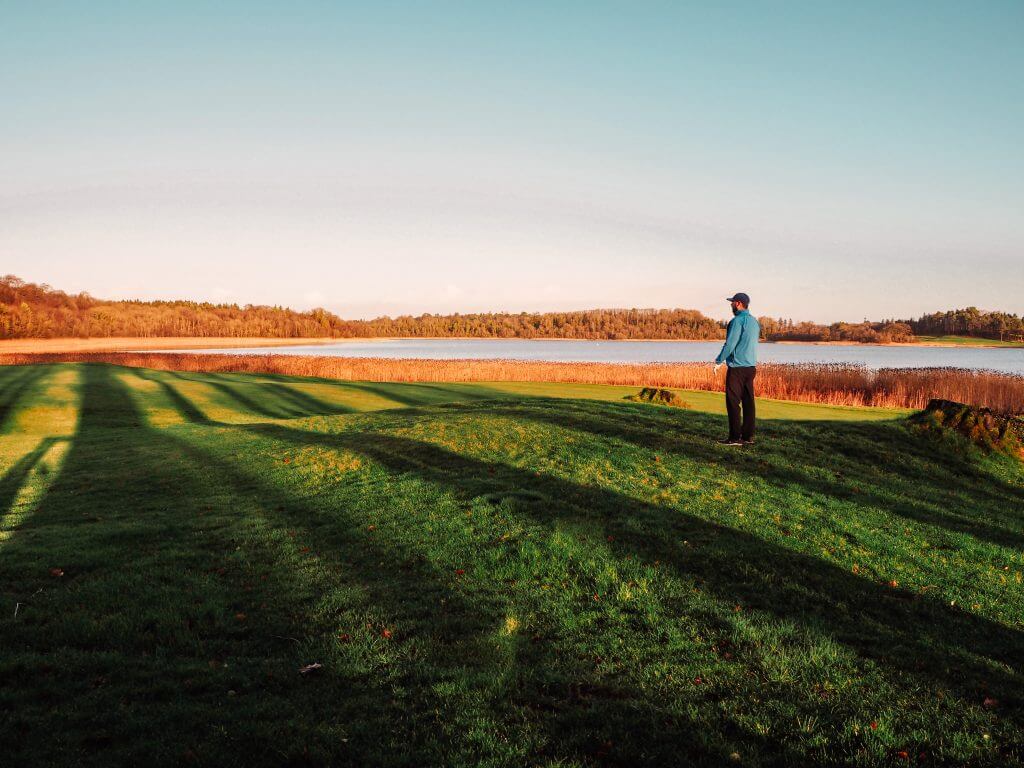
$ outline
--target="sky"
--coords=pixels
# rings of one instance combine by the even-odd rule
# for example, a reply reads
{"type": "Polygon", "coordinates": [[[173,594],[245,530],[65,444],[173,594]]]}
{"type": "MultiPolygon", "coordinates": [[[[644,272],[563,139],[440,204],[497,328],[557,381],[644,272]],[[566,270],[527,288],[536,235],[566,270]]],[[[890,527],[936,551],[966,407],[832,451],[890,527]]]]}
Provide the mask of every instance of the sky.
{"type": "Polygon", "coordinates": [[[0,273],[105,298],[176,298],[328,309],[350,318],[425,312],[535,311],[614,307],[685,307],[726,318],[726,295],[745,290],[756,314],[824,322],[902,317],[969,305],[1024,314],[1024,2],[557,2],[217,2],[0,2],[0,273]]]}

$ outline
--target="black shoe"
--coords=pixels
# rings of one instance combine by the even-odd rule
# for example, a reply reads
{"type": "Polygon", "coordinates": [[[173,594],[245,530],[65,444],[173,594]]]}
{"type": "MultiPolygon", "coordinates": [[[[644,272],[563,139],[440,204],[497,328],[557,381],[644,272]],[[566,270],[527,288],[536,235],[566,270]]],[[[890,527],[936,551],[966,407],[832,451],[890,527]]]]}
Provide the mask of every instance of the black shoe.
{"type": "Polygon", "coordinates": [[[743,440],[737,439],[728,438],[726,439],[722,439],[717,441],[719,445],[732,446],[743,446],[744,444],[743,440]]]}

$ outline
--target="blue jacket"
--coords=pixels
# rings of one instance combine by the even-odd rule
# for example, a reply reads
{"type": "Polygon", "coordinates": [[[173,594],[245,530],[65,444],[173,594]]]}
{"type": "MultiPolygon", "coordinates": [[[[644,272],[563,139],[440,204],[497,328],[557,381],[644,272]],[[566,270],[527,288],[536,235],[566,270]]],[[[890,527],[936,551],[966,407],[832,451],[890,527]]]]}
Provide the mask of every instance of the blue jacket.
{"type": "Polygon", "coordinates": [[[758,320],[745,309],[739,312],[728,324],[727,337],[721,351],[716,359],[716,363],[725,362],[729,368],[755,366],[757,362],[757,348],[760,332],[758,320]]]}

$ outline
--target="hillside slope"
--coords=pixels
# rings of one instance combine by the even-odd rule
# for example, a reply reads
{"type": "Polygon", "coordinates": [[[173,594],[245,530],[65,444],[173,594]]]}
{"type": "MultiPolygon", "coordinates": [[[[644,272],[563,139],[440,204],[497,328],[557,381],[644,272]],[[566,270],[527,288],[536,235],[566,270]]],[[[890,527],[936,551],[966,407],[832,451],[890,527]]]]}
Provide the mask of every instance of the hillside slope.
{"type": "Polygon", "coordinates": [[[1018,462],[916,434],[900,420],[849,420],[851,410],[789,405],[767,412],[756,448],[718,447],[725,420],[717,414],[628,403],[594,388],[561,399],[476,385],[366,384],[220,374],[188,374],[74,364],[0,368],[0,739],[12,765],[199,764],[569,765],[612,764],[874,765],[895,762],[1020,764],[1024,756],[1024,472],[1018,462]]]}

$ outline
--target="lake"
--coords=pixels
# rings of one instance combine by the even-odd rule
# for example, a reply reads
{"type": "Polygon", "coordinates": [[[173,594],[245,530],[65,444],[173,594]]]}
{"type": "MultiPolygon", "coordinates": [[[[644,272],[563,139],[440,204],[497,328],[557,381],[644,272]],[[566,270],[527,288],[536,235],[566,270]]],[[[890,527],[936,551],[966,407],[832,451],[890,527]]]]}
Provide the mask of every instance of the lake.
{"type": "MultiPolygon", "coordinates": [[[[711,362],[721,348],[721,342],[528,340],[516,339],[383,339],[385,340],[349,341],[318,345],[292,345],[260,350],[235,348],[211,350],[180,350],[184,352],[239,354],[275,354],[356,357],[450,359],[503,359],[574,362],[638,363],[669,362],[711,362]]],[[[1024,375],[1024,348],[917,347],[762,343],[759,348],[759,360],[763,362],[794,363],[838,363],[861,364],[874,368],[891,367],[951,367],[988,369],[1024,375]]]]}

